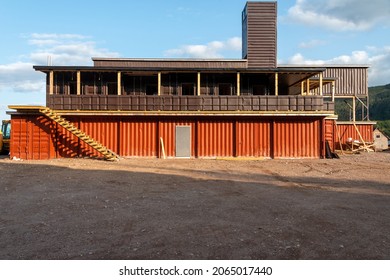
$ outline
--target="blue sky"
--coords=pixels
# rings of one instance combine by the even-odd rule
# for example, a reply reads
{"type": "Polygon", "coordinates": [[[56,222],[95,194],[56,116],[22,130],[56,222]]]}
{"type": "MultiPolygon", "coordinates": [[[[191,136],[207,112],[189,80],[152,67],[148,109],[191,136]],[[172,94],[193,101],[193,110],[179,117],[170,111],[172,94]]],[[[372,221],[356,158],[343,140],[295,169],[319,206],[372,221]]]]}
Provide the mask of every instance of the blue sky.
{"type": "MultiPolygon", "coordinates": [[[[32,65],[46,65],[48,56],[52,57],[52,65],[92,65],[91,57],[157,58],[241,58],[241,12],[246,2],[245,0],[199,0],[193,1],[165,0],[131,0],[91,1],[71,0],[63,1],[41,0],[15,0],[3,1],[0,7],[0,22],[2,39],[0,46],[0,118],[10,118],[4,114],[9,104],[45,104],[45,75],[32,69],[32,65]]],[[[390,83],[390,0],[278,0],[278,64],[369,64],[369,86],[381,85],[390,83]]]]}

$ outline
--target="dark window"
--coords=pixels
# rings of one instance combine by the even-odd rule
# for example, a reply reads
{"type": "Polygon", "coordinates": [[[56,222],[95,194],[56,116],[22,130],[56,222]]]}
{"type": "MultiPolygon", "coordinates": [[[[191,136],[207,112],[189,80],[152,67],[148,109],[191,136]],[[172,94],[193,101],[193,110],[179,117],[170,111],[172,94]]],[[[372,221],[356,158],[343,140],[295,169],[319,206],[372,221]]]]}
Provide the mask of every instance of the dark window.
{"type": "Polygon", "coordinates": [[[225,83],[223,84],[219,84],[219,95],[232,95],[232,91],[231,84],[225,83]]]}
{"type": "Polygon", "coordinates": [[[77,83],[75,82],[69,82],[69,94],[72,95],[76,95],[77,93],[77,83]]]}
{"type": "Polygon", "coordinates": [[[195,95],[195,88],[194,84],[190,83],[184,83],[186,84],[182,84],[182,95],[195,95]]]}
{"type": "Polygon", "coordinates": [[[267,95],[267,90],[266,86],[262,85],[253,85],[253,95],[267,95]]]}
{"type": "Polygon", "coordinates": [[[118,93],[117,87],[117,83],[109,82],[108,84],[107,82],[108,94],[109,95],[117,95],[118,93]]]}
{"type": "Polygon", "coordinates": [[[381,135],[377,134],[379,135],[376,135],[376,138],[381,138],[381,135]]]}
{"type": "Polygon", "coordinates": [[[156,95],[158,94],[158,90],[157,85],[147,85],[146,88],[146,95],[156,95]]]}

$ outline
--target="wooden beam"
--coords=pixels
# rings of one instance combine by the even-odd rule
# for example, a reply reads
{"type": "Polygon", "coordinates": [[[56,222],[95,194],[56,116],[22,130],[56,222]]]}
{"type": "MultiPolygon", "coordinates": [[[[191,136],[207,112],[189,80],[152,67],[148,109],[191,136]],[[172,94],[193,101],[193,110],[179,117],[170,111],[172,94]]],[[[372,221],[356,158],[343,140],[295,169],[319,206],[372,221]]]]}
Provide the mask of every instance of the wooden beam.
{"type": "Polygon", "coordinates": [[[121,73],[119,70],[117,73],[117,93],[119,97],[121,94],[121,87],[122,89],[121,84],[121,73]]]}
{"type": "Polygon", "coordinates": [[[197,95],[200,96],[201,94],[201,74],[199,71],[197,74],[197,95]]]}
{"type": "Polygon", "coordinates": [[[157,91],[159,97],[161,94],[161,72],[158,72],[158,78],[157,91]]]}
{"type": "Polygon", "coordinates": [[[301,85],[301,95],[304,96],[304,83],[302,80],[301,85]]]}
{"type": "Polygon", "coordinates": [[[356,100],[355,95],[352,100],[352,116],[353,122],[355,125],[356,119],[356,100]]]}
{"type": "Polygon", "coordinates": [[[322,71],[319,75],[319,95],[322,96],[323,96],[323,75],[322,71]]]}
{"type": "Polygon", "coordinates": [[[278,73],[275,73],[275,96],[278,96],[278,73]]]}
{"type": "Polygon", "coordinates": [[[49,74],[49,94],[52,95],[54,94],[54,71],[50,71],[49,74]]]}
{"type": "Polygon", "coordinates": [[[77,71],[77,82],[76,93],[77,95],[81,95],[81,72],[79,71],[77,71]]]}
{"type": "Polygon", "coordinates": [[[240,96],[240,83],[241,85],[240,80],[240,72],[237,72],[237,96],[240,96]]]}

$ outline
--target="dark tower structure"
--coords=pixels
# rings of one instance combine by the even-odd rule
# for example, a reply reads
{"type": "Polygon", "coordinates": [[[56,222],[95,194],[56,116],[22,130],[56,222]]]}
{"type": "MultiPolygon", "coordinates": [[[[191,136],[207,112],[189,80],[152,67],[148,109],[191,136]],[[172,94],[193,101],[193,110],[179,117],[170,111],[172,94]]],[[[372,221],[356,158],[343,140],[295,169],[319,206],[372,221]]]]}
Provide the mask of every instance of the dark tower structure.
{"type": "Polygon", "coordinates": [[[245,7],[242,13],[242,58],[248,60],[248,68],[277,68],[277,2],[248,2],[245,7]]]}

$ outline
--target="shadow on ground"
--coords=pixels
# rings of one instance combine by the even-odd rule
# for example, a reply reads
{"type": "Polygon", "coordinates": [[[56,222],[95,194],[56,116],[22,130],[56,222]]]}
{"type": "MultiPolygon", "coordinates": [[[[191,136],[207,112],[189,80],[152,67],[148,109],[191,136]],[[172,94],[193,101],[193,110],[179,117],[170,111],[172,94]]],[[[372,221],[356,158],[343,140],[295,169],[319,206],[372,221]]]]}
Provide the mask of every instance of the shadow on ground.
{"type": "Polygon", "coordinates": [[[117,171],[115,163],[99,162],[97,169],[90,169],[89,165],[96,163],[92,160],[76,160],[82,163],[77,168],[39,163],[35,164],[2,160],[0,166],[2,177],[0,191],[0,259],[390,259],[390,184],[367,180],[340,179],[329,176],[284,176],[263,166],[261,162],[251,164],[251,171],[224,172],[205,167],[199,170],[182,167],[168,167],[156,166],[152,169],[136,170],[133,166],[119,165],[117,171]]]}

